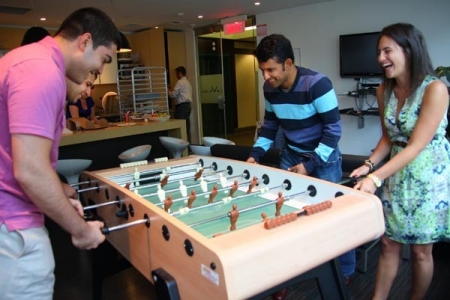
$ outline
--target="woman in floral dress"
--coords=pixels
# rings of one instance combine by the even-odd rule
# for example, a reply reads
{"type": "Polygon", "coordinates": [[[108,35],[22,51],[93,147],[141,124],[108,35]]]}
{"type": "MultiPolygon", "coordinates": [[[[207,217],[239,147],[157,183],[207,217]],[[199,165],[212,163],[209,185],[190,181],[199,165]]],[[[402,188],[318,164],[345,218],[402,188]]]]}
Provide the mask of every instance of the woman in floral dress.
{"type": "Polygon", "coordinates": [[[410,24],[398,23],[386,27],[382,30],[378,45],[378,60],[384,71],[384,80],[376,92],[381,119],[383,134],[375,150],[365,164],[352,172],[351,177],[367,176],[356,184],[355,188],[372,193],[385,181],[381,199],[384,211],[386,230],[382,243],[376,278],[374,299],[386,299],[397,273],[402,245],[411,245],[413,270],[411,299],[423,299],[432,280],[433,270],[432,246],[436,242],[450,239],[450,213],[449,209],[450,187],[450,145],[445,137],[447,122],[446,114],[449,101],[447,86],[435,77],[422,33],[410,24]],[[375,166],[390,154],[390,160],[381,167],[375,170],[375,166]]]}

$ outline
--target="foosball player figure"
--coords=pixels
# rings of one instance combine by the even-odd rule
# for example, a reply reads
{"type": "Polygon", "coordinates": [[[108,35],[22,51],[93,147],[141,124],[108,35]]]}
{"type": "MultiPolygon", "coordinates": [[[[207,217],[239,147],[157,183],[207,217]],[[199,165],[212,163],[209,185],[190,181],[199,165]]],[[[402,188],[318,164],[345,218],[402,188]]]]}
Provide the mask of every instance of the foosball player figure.
{"type": "Polygon", "coordinates": [[[179,188],[180,192],[183,197],[187,197],[187,186],[185,185],[184,184],[182,180],[180,180],[180,184],[179,188]]]}
{"type": "Polygon", "coordinates": [[[264,211],[263,213],[262,211],[261,216],[263,220],[263,222],[265,222],[267,218],[267,215],[264,211]]]}
{"type": "Polygon", "coordinates": [[[281,209],[283,205],[285,200],[283,196],[282,197],[282,192],[278,192],[278,199],[277,197],[276,202],[275,207],[276,205],[276,211],[275,216],[280,216],[281,212],[281,209]]]}
{"type": "Polygon", "coordinates": [[[164,177],[160,182],[161,187],[164,187],[168,182],[168,180],[169,176],[167,175],[164,176],[164,177]]]}
{"type": "Polygon", "coordinates": [[[232,209],[229,213],[230,217],[230,224],[231,222],[230,230],[232,231],[236,229],[236,223],[239,216],[239,211],[237,209],[237,205],[235,204],[232,205],[232,209]]]}
{"type": "Polygon", "coordinates": [[[214,185],[214,186],[211,191],[209,197],[208,203],[213,203],[214,199],[214,198],[218,193],[218,189],[217,185],[214,185]]]}
{"type": "Polygon", "coordinates": [[[204,169],[202,167],[195,175],[194,177],[195,181],[199,179],[202,175],[204,169]]]}
{"type": "Polygon", "coordinates": [[[235,192],[238,188],[238,182],[236,179],[231,187],[229,194],[229,197],[233,197],[233,196],[235,192]]]}
{"type": "Polygon", "coordinates": [[[189,196],[187,206],[188,208],[192,208],[191,207],[196,198],[196,191],[194,190],[192,190],[189,196]]]}
{"type": "Polygon", "coordinates": [[[251,182],[247,191],[248,194],[251,193],[253,188],[258,184],[258,180],[256,176],[254,176],[251,182]]]}
{"type": "Polygon", "coordinates": [[[169,212],[169,210],[173,203],[173,200],[171,195],[169,195],[165,201],[164,199],[164,210],[167,212],[169,212]]]}

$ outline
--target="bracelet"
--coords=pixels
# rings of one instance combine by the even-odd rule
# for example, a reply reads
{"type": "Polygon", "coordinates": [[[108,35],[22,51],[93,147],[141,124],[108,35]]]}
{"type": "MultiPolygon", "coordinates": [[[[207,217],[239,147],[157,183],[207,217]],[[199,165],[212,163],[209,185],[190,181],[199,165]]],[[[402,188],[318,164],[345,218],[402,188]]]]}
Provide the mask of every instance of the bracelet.
{"type": "Polygon", "coordinates": [[[378,177],[373,174],[369,174],[368,173],[367,178],[371,179],[377,188],[381,187],[381,186],[383,183],[378,177]]]}
{"type": "Polygon", "coordinates": [[[370,160],[365,160],[364,163],[364,165],[368,167],[369,168],[369,172],[372,172],[373,171],[375,167],[374,163],[370,160]]]}

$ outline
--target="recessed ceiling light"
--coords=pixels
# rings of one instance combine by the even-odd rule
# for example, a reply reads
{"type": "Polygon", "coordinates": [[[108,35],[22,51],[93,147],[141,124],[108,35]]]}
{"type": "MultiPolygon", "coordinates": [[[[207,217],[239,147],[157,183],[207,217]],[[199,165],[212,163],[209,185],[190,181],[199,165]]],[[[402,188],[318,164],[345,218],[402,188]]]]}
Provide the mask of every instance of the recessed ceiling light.
{"type": "Polygon", "coordinates": [[[256,6],[260,5],[260,2],[256,2],[254,3],[256,6]]]}
{"type": "Polygon", "coordinates": [[[39,19],[42,21],[46,21],[46,19],[47,18],[43,17],[39,19]]]}
{"type": "Polygon", "coordinates": [[[160,26],[155,26],[155,29],[158,29],[159,27],[160,26]]]}
{"type": "Polygon", "coordinates": [[[184,16],[184,13],[180,12],[181,13],[177,13],[178,16],[184,16]]]}
{"type": "Polygon", "coordinates": [[[200,19],[204,17],[201,15],[198,16],[199,20],[200,19]]]}

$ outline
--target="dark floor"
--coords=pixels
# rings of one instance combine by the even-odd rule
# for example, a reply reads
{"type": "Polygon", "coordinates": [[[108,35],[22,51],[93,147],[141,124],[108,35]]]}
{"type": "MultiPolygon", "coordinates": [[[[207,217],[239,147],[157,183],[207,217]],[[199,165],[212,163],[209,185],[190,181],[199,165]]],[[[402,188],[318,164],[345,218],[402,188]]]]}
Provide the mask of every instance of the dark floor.
{"type": "MultiPolygon", "coordinates": [[[[93,299],[92,289],[93,285],[92,264],[92,251],[81,251],[72,246],[70,237],[53,223],[49,222],[48,227],[53,245],[56,263],[56,279],[54,300],[88,300],[93,299]]],[[[103,279],[103,300],[127,300],[156,299],[152,284],[132,266],[103,279]]],[[[439,300],[450,299],[450,244],[437,244],[434,249],[435,269],[433,280],[426,300],[439,300]]],[[[371,299],[373,291],[376,266],[379,250],[377,245],[369,253],[369,261],[367,273],[356,273],[352,282],[349,287],[350,299],[359,300],[371,299]]],[[[390,300],[398,300],[409,299],[411,285],[410,281],[411,271],[411,261],[402,261],[397,278],[391,291],[390,300]]],[[[293,286],[287,299],[292,300],[319,300],[320,296],[315,281],[311,280],[293,286]]],[[[262,300],[270,300],[269,297],[262,300]]]]}
{"type": "Polygon", "coordinates": [[[227,135],[226,139],[228,139],[232,141],[237,145],[244,146],[252,146],[254,143],[255,133],[255,129],[249,128],[250,129],[245,129],[236,131],[236,132],[231,134],[227,134],[227,135]]]}

